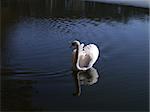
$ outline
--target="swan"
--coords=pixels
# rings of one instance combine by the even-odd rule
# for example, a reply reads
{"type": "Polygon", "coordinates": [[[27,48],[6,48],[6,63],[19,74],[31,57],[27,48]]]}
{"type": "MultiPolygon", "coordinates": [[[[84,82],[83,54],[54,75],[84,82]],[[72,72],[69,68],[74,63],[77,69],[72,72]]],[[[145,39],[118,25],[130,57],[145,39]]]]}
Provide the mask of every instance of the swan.
{"type": "Polygon", "coordinates": [[[73,70],[80,70],[84,71],[90,69],[94,64],[98,58],[99,54],[99,50],[97,46],[94,44],[90,44],[85,46],[84,44],[79,42],[78,40],[74,40],[72,43],[73,50],[72,54],[73,70]]]}

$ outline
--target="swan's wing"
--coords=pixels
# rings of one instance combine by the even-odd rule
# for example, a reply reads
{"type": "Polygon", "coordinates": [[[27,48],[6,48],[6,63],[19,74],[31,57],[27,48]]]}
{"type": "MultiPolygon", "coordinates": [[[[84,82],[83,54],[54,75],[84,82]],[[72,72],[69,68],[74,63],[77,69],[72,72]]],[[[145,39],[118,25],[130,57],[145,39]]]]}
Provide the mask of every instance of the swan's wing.
{"type": "Polygon", "coordinates": [[[86,45],[84,48],[84,52],[88,55],[89,55],[89,56],[91,60],[91,62],[89,63],[94,64],[97,59],[99,55],[99,51],[96,45],[92,44],[88,44],[90,45],[86,45]]]}
{"type": "Polygon", "coordinates": [[[84,52],[85,50],[86,54],[91,55],[92,57],[95,56],[93,57],[98,57],[99,53],[99,51],[96,45],[92,44],[88,44],[90,45],[86,45],[84,48],[84,52]]]}

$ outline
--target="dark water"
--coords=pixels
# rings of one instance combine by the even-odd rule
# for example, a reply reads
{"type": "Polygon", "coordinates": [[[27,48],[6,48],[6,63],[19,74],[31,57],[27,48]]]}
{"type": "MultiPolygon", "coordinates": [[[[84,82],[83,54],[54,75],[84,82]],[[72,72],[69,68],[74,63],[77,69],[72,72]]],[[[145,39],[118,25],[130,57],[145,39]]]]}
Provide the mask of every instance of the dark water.
{"type": "Polygon", "coordinates": [[[1,20],[2,28],[2,52],[1,81],[2,86],[1,90],[2,94],[2,105],[1,103],[2,110],[83,110],[110,110],[114,111],[118,110],[135,111],[148,111],[149,107],[149,60],[148,52],[149,50],[148,36],[149,13],[147,9],[116,5],[98,3],[96,2],[83,2],[76,0],[2,0],[2,22],[1,20]],[[78,73],[73,73],[71,69],[71,50],[69,47],[69,42],[76,39],[77,39],[86,44],[91,43],[96,43],[100,50],[100,57],[94,66],[94,72],[90,72],[82,74],[78,73]],[[81,96],[74,96],[73,94],[76,90],[76,81],[74,78],[74,74],[80,74],[81,96]]]}

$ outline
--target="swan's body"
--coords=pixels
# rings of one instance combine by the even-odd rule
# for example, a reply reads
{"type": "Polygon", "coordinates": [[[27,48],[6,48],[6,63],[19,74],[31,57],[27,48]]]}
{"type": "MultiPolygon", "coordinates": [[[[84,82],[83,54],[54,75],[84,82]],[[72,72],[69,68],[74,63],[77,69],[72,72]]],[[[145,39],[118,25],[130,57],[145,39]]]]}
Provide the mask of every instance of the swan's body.
{"type": "Polygon", "coordinates": [[[99,51],[96,45],[92,44],[91,44],[84,46],[84,44],[80,44],[80,42],[78,41],[74,41],[73,44],[74,47],[75,45],[75,50],[74,48],[73,52],[72,56],[73,54],[72,60],[73,58],[72,62],[73,60],[73,67],[75,71],[75,69],[78,70],[87,70],[91,68],[94,64],[98,58],[99,54],[99,51]]]}

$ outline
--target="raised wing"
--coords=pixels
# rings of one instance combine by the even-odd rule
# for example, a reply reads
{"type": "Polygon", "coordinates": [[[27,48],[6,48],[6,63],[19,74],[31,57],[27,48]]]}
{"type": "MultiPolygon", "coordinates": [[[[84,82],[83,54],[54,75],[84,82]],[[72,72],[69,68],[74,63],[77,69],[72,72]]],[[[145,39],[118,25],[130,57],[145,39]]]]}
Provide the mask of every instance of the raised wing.
{"type": "Polygon", "coordinates": [[[94,64],[97,59],[99,55],[99,51],[96,45],[92,44],[88,44],[90,45],[85,46],[83,50],[85,50],[83,51],[91,57],[91,63],[93,63],[94,64]]]}

